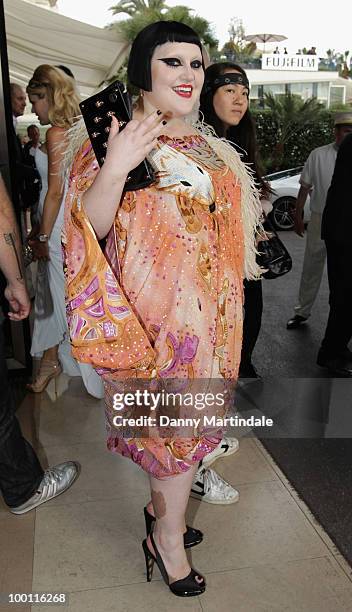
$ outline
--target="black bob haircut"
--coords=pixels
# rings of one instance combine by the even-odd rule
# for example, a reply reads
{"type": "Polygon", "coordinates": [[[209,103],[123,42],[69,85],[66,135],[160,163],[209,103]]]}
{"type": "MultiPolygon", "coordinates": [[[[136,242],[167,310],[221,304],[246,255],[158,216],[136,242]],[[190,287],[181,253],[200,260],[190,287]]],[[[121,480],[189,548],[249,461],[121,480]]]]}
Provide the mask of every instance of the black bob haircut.
{"type": "Polygon", "coordinates": [[[185,24],[175,21],[159,21],[145,27],[136,37],[132,45],[129,58],[127,72],[129,83],[145,91],[152,91],[151,66],[151,61],[155,48],[160,45],[170,42],[179,42],[197,45],[201,51],[203,68],[204,70],[204,64],[201,41],[195,31],[185,24]]]}

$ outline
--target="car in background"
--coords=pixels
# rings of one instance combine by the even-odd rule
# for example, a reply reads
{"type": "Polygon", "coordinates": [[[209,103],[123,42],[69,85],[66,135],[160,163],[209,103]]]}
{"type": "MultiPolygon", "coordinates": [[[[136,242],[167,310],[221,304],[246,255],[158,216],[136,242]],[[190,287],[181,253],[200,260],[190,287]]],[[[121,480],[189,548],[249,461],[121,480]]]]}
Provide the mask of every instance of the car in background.
{"type": "MultiPolygon", "coordinates": [[[[303,167],[298,167],[289,170],[277,172],[264,177],[272,189],[272,193],[269,198],[273,207],[272,212],[268,215],[276,230],[292,230],[294,226],[294,217],[296,201],[300,186],[299,179],[303,167]]],[[[304,208],[304,224],[308,223],[310,216],[310,199],[308,195],[304,208]]]]}

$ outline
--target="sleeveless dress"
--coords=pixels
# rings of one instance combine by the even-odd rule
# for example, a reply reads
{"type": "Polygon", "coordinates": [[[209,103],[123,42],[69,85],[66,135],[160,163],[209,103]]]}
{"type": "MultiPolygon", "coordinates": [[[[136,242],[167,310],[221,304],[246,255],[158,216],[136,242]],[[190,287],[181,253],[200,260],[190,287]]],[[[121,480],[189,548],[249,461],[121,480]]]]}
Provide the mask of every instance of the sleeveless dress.
{"type": "MultiPolygon", "coordinates": [[[[62,201],[48,244],[50,260],[46,262],[38,261],[36,289],[34,307],[34,324],[32,338],[31,355],[40,358],[45,350],[59,344],[58,356],[64,372],[71,376],[82,376],[83,380],[88,392],[97,397],[103,397],[102,384],[94,369],[86,364],[79,364],[72,356],[70,347],[65,309],[65,285],[63,269],[63,258],[61,244],[61,233],[63,224],[64,206],[62,201]]],[[[42,187],[37,212],[37,222],[42,216],[44,203],[48,187],[48,159],[46,154],[38,147],[34,155],[37,168],[42,180],[42,187]]]]}
{"type": "MultiPolygon", "coordinates": [[[[221,427],[205,427],[204,422],[185,430],[170,427],[162,430],[150,422],[141,421],[142,425],[116,426],[116,413],[121,417],[139,416],[138,409],[127,401],[127,393],[145,389],[190,391],[225,391],[236,384],[241,351],[243,311],[243,281],[245,265],[245,244],[254,241],[255,227],[259,217],[252,220],[248,233],[244,232],[243,203],[247,196],[251,201],[257,197],[239,157],[235,159],[238,169],[238,177],[200,134],[177,139],[160,137],[151,161],[157,170],[157,182],[147,188],[125,193],[121,201],[103,254],[84,208],[82,196],[100,171],[90,144],[86,142],[76,156],[71,170],[66,201],[63,237],[65,264],[67,310],[73,353],[78,359],[94,365],[104,381],[108,449],[129,458],[158,479],[170,478],[185,471],[214,449],[222,435],[221,427]]],[[[229,402],[212,413],[221,418],[232,405],[230,392],[229,402]]],[[[194,403],[185,414],[202,415],[194,403]]],[[[143,417],[156,414],[143,405],[143,417]]]]}

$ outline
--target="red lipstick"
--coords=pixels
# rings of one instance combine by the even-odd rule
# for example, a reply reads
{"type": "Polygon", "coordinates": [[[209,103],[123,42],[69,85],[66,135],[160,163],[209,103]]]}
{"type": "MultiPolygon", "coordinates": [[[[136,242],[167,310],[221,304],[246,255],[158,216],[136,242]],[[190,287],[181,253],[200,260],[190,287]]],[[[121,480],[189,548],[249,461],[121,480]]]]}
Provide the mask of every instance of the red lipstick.
{"type": "Polygon", "coordinates": [[[181,84],[177,86],[172,89],[180,96],[185,98],[189,98],[192,96],[193,86],[189,84],[181,84]]]}

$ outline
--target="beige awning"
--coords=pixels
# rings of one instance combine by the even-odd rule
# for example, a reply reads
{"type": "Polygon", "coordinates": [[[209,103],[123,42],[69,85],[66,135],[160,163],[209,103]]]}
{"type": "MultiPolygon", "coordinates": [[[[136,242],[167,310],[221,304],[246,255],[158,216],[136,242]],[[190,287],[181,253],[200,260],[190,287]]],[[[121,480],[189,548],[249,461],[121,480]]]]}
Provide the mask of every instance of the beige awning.
{"type": "Polygon", "coordinates": [[[89,25],[61,15],[54,11],[36,6],[24,0],[4,0],[10,76],[11,81],[26,86],[36,67],[42,63],[57,64],[63,64],[70,68],[75,76],[80,94],[84,97],[93,93],[103,81],[114,75],[124,60],[129,50],[129,45],[122,38],[118,32],[89,25]]]}

